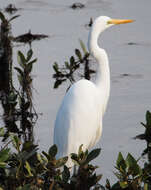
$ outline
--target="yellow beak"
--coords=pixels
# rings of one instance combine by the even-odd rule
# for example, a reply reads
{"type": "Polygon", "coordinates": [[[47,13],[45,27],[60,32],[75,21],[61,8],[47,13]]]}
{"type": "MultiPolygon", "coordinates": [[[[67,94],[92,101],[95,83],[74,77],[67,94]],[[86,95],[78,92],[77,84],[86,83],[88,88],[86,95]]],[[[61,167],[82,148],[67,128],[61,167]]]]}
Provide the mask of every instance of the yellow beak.
{"type": "Polygon", "coordinates": [[[117,19],[112,19],[108,21],[108,24],[117,24],[115,25],[119,24],[122,24],[134,22],[134,20],[126,19],[127,20],[117,19]]]}

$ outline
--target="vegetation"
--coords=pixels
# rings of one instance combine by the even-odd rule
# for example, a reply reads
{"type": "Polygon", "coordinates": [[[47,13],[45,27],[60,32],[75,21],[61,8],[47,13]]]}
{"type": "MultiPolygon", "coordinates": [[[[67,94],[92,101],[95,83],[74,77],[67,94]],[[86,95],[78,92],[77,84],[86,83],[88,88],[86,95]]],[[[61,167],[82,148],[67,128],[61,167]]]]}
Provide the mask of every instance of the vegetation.
{"type": "MultiPolygon", "coordinates": [[[[0,186],[1,190],[5,189],[18,190],[25,190],[27,189],[38,190],[42,189],[47,190],[53,189],[60,190],[66,189],[68,190],[72,190],[76,189],[87,190],[91,188],[96,190],[100,189],[101,190],[149,190],[151,187],[151,172],[150,151],[146,152],[148,158],[145,162],[142,168],[137,162],[142,158],[140,157],[137,161],[129,152],[126,158],[123,157],[122,153],[119,153],[116,163],[115,170],[116,168],[115,174],[117,178],[117,182],[114,184],[112,186],[107,178],[105,186],[101,185],[101,180],[102,175],[97,175],[96,172],[97,166],[92,165],[91,162],[93,160],[100,154],[100,149],[95,149],[90,152],[87,151],[85,152],[82,151],[82,145],[80,146],[78,154],[73,153],[71,156],[76,167],[73,171],[65,165],[69,157],[64,157],[56,160],[57,149],[56,144],[49,148],[48,152],[42,151],[40,154],[38,151],[38,146],[29,141],[26,142],[13,133],[9,133],[10,142],[1,147],[0,154],[0,186]]],[[[148,129],[151,128],[148,124],[151,123],[151,113],[147,110],[146,116],[147,120],[145,125],[148,129]]],[[[0,136],[3,137],[5,133],[4,128],[0,128],[0,136]]],[[[150,143],[151,140],[148,139],[150,143]]]]}
{"type": "MultiPolygon", "coordinates": [[[[38,150],[38,145],[34,144],[33,129],[38,116],[33,106],[32,99],[32,76],[31,78],[32,69],[37,59],[33,58],[33,52],[30,48],[26,56],[22,52],[18,51],[18,66],[13,69],[12,62],[12,50],[10,34],[10,19],[9,22],[1,12],[0,14],[1,24],[0,47],[3,51],[0,55],[0,77],[4,72],[7,75],[3,75],[8,82],[4,85],[0,85],[0,98],[4,114],[3,115],[3,120],[4,126],[0,128],[0,139],[3,144],[0,148],[0,190],[87,190],[91,189],[96,190],[151,190],[151,112],[147,111],[146,114],[146,123],[140,123],[145,129],[145,133],[134,137],[146,141],[147,146],[140,156],[140,158],[135,158],[129,152],[125,159],[121,153],[119,153],[116,162],[115,171],[114,173],[118,180],[113,184],[111,184],[108,178],[105,185],[102,185],[101,180],[102,175],[96,173],[97,166],[92,165],[90,162],[100,155],[101,149],[95,149],[89,152],[87,149],[84,153],[81,144],[78,154],[72,153],[71,157],[75,165],[74,170],[66,166],[66,163],[69,157],[64,157],[57,160],[56,155],[58,151],[56,145],[51,146],[47,152],[38,150]],[[12,72],[15,70],[18,76],[19,88],[15,88],[13,83],[12,72]],[[143,157],[144,165],[140,165],[139,162],[143,157]],[[9,59],[3,59],[9,53],[9,59]],[[4,62],[6,63],[4,68],[4,62]]],[[[84,45],[81,41],[81,46],[83,50],[83,56],[80,50],[76,49],[75,52],[76,58],[72,55],[69,62],[65,62],[65,67],[60,69],[56,62],[53,66],[56,78],[59,74],[59,80],[68,80],[74,82],[73,72],[83,64],[84,72],[84,76],[91,77],[86,74],[89,62],[89,55],[85,49],[84,45]]],[[[0,78],[0,84],[2,84],[3,78],[0,78]]],[[[94,72],[89,68],[90,73],[94,72]]],[[[57,83],[55,87],[61,83],[57,83]]]]}
{"type": "Polygon", "coordinates": [[[80,39],[80,44],[83,52],[81,53],[82,52],[78,49],[75,49],[75,57],[74,55],[69,58],[69,61],[65,61],[63,66],[61,68],[56,61],[53,65],[53,67],[55,74],[53,74],[53,78],[55,78],[54,88],[58,88],[62,83],[67,81],[68,79],[72,85],[75,81],[75,73],[81,77],[79,78],[85,78],[89,80],[90,80],[92,74],[96,73],[95,72],[94,70],[90,68],[90,64],[89,57],[90,56],[83,42],[80,39]],[[83,70],[82,74],[80,73],[77,74],[77,72],[81,69],[83,70]]]}

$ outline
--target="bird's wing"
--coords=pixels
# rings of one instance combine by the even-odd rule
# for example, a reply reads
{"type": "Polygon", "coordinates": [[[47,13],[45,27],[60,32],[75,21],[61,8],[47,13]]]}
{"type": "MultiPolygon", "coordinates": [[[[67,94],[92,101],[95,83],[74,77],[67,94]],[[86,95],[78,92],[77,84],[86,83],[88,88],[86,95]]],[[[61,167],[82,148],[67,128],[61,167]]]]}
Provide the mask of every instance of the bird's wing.
{"type": "Polygon", "coordinates": [[[71,87],[65,96],[56,118],[54,133],[54,143],[57,144],[60,153],[59,156],[64,156],[69,154],[72,152],[77,152],[80,145],[83,144],[83,147],[86,148],[92,147],[96,142],[98,138],[101,134],[101,130],[99,128],[101,124],[102,119],[101,117],[101,113],[99,112],[98,97],[97,90],[95,86],[92,82],[85,80],[81,80],[71,87]]]}

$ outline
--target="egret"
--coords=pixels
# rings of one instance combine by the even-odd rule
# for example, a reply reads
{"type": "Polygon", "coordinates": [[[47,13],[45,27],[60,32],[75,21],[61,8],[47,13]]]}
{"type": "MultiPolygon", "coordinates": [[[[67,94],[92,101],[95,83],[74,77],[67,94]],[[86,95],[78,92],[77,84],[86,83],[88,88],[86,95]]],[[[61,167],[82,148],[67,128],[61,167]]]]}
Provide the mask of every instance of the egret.
{"type": "MultiPolygon", "coordinates": [[[[95,20],[89,33],[88,42],[88,48],[90,53],[96,60],[98,66],[97,71],[95,83],[85,79],[80,80],[72,85],[66,94],[64,98],[57,114],[55,123],[54,132],[54,144],[56,144],[58,148],[58,152],[57,157],[69,156],[71,152],[72,153],[78,153],[79,146],[83,144],[83,150],[89,149],[93,147],[97,143],[101,136],[102,132],[102,121],[107,105],[109,97],[110,91],[110,73],[108,57],[106,51],[98,46],[98,38],[103,31],[108,28],[114,25],[128,23],[132,22],[133,20],[112,19],[106,16],[100,16],[95,20]]],[[[67,164],[70,168],[73,164],[71,158],[69,157],[67,164]]]]}

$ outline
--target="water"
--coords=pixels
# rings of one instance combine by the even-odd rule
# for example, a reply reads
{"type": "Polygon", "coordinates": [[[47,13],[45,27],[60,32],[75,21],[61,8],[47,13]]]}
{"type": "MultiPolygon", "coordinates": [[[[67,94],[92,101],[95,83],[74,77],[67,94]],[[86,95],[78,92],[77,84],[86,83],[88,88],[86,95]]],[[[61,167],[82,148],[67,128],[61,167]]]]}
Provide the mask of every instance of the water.
{"type": "MultiPolygon", "coordinates": [[[[150,0],[143,1],[137,0],[117,1],[119,0],[86,0],[81,2],[85,4],[85,9],[73,10],[68,7],[75,1],[68,0],[64,1],[57,0],[53,1],[45,0],[1,0],[1,8],[5,7],[10,3],[14,3],[17,8],[22,8],[16,13],[22,15],[12,22],[12,32],[14,36],[26,33],[30,28],[32,33],[42,33],[50,36],[50,38],[39,41],[32,44],[34,54],[38,59],[33,71],[34,81],[34,103],[38,113],[42,113],[35,128],[35,137],[41,148],[47,150],[52,143],[53,133],[53,127],[56,113],[67,88],[64,84],[57,90],[52,89],[54,81],[52,77],[53,72],[52,65],[55,60],[60,64],[67,60],[69,56],[73,55],[74,49],[80,47],[78,39],[82,39],[86,45],[87,42],[88,30],[85,26],[89,21],[90,17],[94,18],[100,15],[106,15],[115,18],[132,19],[136,20],[135,23],[113,27],[103,33],[100,39],[100,44],[108,52],[111,70],[111,94],[106,115],[105,114],[103,125],[103,135],[96,147],[102,147],[102,154],[94,162],[100,166],[99,172],[104,174],[104,179],[107,177],[113,180],[114,178],[112,173],[119,150],[126,155],[129,151],[137,158],[141,153],[144,147],[143,142],[131,138],[141,133],[144,129],[140,127],[140,122],[144,120],[144,115],[147,110],[151,110],[150,98],[151,96],[150,79],[151,67],[150,63],[151,57],[151,40],[150,36],[151,32],[151,27],[150,22],[151,14],[150,10],[151,4],[150,0]],[[128,45],[128,43],[134,43],[134,45],[128,45]]],[[[28,46],[20,46],[14,48],[14,59],[16,63],[16,52],[18,49],[24,52],[28,51],[28,46]]]]}

